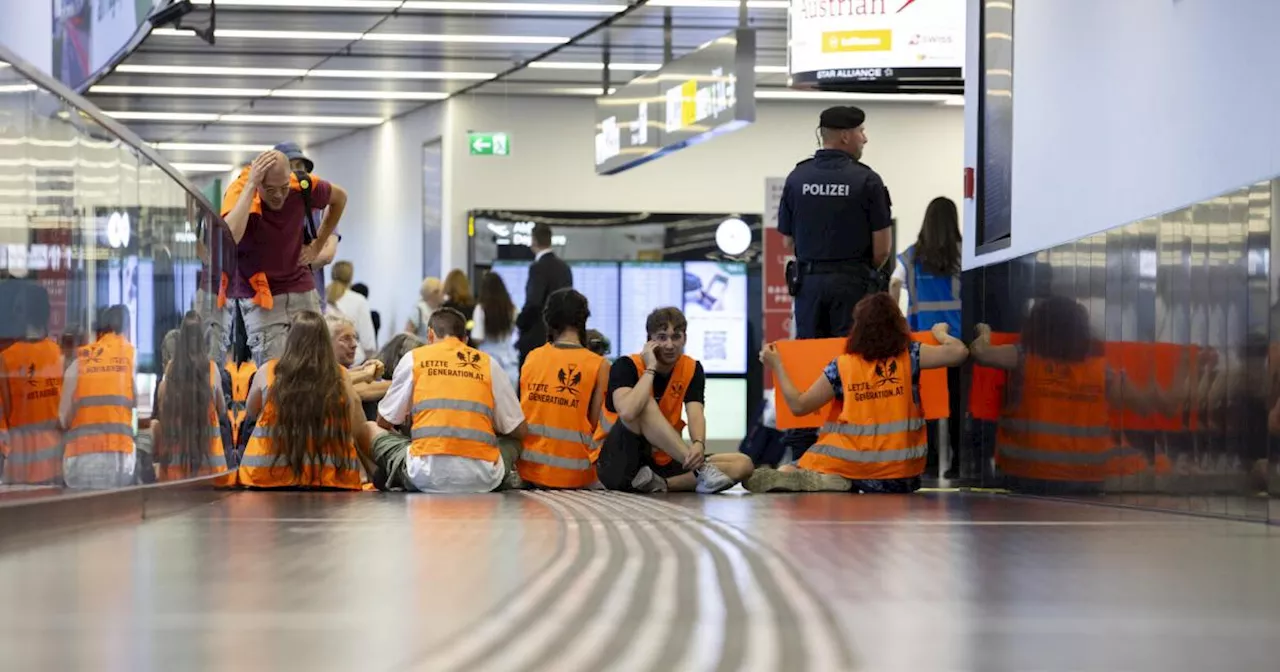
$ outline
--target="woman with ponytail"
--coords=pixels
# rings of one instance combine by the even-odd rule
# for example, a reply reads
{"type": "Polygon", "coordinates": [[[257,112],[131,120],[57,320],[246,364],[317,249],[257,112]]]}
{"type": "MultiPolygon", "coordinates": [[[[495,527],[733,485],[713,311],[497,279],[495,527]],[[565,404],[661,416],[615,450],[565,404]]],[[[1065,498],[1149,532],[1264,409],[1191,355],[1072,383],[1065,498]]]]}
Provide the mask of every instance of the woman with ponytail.
{"type": "Polygon", "coordinates": [[[350,289],[354,276],[354,268],[350,261],[339,261],[330,268],[330,283],[326,286],[325,295],[326,309],[337,311],[355,324],[359,343],[356,359],[357,365],[377,352],[377,343],[370,309],[367,301],[364,297],[350,289]]]}

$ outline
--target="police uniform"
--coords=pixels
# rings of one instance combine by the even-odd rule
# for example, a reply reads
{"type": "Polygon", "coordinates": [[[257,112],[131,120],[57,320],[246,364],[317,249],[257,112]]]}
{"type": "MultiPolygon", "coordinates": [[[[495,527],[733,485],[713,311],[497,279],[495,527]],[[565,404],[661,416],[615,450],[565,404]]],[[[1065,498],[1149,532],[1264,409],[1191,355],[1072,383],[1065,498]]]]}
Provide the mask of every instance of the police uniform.
{"type": "MultiPolygon", "coordinates": [[[[833,149],[821,149],[811,158],[799,163],[786,180],[779,209],[779,232],[793,239],[799,287],[795,289],[795,324],[798,338],[822,338],[846,335],[852,324],[852,309],[865,294],[886,289],[883,275],[873,268],[872,233],[892,226],[888,191],[879,175],[847,152],[833,149]]],[[[856,129],[864,123],[866,113],[855,107],[840,106],[826,109],[820,116],[820,127],[831,130],[856,129]]]]}

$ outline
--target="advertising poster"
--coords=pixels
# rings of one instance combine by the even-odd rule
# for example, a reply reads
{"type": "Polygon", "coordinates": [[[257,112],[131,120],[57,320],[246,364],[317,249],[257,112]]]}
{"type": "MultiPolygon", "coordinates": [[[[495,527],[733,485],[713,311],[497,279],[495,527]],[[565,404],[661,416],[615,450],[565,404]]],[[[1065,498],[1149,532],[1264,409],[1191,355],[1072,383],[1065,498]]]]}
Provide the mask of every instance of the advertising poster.
{"type": "Polygon", "coordinates": [[[686,354],[701,361],[707,373],[741,374],[746,372],[747,356],[747,277],[744,263],[686,262],[684,266],[684,311],[689,323],[686,354]]]}
{"type": "Polygon", "coordinates": [[[827,83],[868,82],[921,78],[959,77],[963,69],[966,4],[963,0],[792,0],[789,19],[789,69],[796,84],[820,86],[827,83]]]}

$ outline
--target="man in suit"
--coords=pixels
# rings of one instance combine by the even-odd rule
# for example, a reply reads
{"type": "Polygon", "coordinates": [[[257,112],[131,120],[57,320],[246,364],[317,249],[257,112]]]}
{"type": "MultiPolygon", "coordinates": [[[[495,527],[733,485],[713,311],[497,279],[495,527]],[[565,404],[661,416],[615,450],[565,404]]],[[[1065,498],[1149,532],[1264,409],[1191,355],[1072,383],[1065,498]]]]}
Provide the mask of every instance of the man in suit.
{"type": "Polygon", "coordinates": [[[517,345],[521,367],[529,353],[547,342],[547,336],[541,313],[548,297],[554,291],[572,287],[573,283],[571,269],[565,262],[552,253],[552,232],[549,224],[537,223],[532,232],[532,241],[530,246],[536,257],[530,268],[526,288],[526,298],[522,309],[517,317],[516,325],[519,330],[517,345]]]}

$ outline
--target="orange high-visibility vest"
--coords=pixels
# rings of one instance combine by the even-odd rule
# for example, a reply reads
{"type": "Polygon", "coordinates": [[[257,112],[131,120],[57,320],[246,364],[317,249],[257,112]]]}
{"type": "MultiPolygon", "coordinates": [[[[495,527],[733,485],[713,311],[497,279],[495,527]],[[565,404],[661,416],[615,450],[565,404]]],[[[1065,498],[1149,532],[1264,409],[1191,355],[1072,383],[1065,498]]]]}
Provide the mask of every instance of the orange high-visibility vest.
{"type": "Polygon", "coordinates": [[[410,455],[416,457],[435,455],[451,455],[496,463],[500,457],[493,421],[495,403],[491,375],[491,360],[487,354],[467,346],[454,337],[413,350],[413,396],[410,455]]]}
{"type": "Polygon", "coordinates": [[[10,484],[35,484],[59,482],[62,476],[63,440],[58,418],[60,396],[63,383],[64,363],[60,346],[50,338],[38,341],[17,341],[0,352],[0,363],[8,390],[9,405],[0,414],[8,430],[3,482],[10,484]]]}
{"type": "MultiPolygon", "coordinates": [[[[296,474],[275,450],[272,436],[278,410],[270,396],[270,387],[275,381],[276,359],[267,362],[260,371],[265,377],[264,398],[265,404],[251,435],[237,471],[237,481],[241,486],[261,488],[304,487],[361,490],[360,464],[354,442],[340,443],[335,440],[326,441],[319,452],[306,457],[301,475],[296,474]]],[[[341,409],[331,411],[345,418],[346,411],[345,403],[341,409]]],[[[328,421],[329,429],[338,418],[332,416],[328,421]]]]}
{"type": "Polygon", "coordinates": [[[584,488],[596,480],[595,470],[590,458],[593,429],[588,414],[603,357],[581,347],[546,344],[529,353],[520,375],[521,404],[528,431],[517,467],[522,479],[540,486],[556,488],[584,488]]]}
{"type": "Polygon", "coordinates": [[[1032,479],[1087,482],[1105,480],[1112,441],[1106,393],[1106,363],[1104,357],[1092,357],[1081,362],[1062,362],[1026,354],[1020,373],[1021,381],[1020,392],[1003,414],[997,429],[996,464],[1005,474],[1032,479]]]}
{"type": "Polygon", "coordinates": [[[135,431],[133,415],[135,404],[133,371],[135,354],[134,348],[119,334],[107,333],[90,345],[79,348],[77,356],[77,378],[72,404],[73,416],[66,435],[65,457],[74,457],[87,454],[116,452],[129,453],[133,451],[135,431]]]}
{"type": "MultiPolygon", "coordinates": [[[[670,424],[678,433],[682,432],[686,424],[682,418],[684,397],[696,371],[696,361],[686,355],[682,355],[672,369],[668,383],[658,403],[659,409],[670,424]]],[[[608,411],[607,404],[602,406],[601,418],[594,437],[591,458],[594,463],[609,432],[618,421],[618,415],[614,412],[608,411]]],[[[672,458],[655,447],[652,451],[652,459],[656,465],[662,466],[672,462],[672,458]]],[[[634,353],[631,358],[639,375],[643,374],[645,370],[643,356],[634,353]]]]}
{"type": "Polygon", "coordinates": [[[872,362],[852,354],[843,354],[837,360],[844,401],[839,416],[823,425],[816,442],[797,463],[800,468],[859,480],[912,478],[924,472],[927,452],[927,431],[922,412],[913,398],[911,360],[909,351],[904,351],[895,358],[872,362]]]}
{"type": "MultiPolygon", "coordinates": [[[[156,455],[160,456],[158,479],[167,481],[178,480],[223,472],[227,470],[227,465],[219,422],[216,409],[216,400],[211,397],[207,414],[207,424],[202,428],[208,438],[208,451],[204,460],[193,473],[186,464],[180,463],[177,456],[167,449],[165,435],[178,430],[162,424],[156,455]]],[[[217,394],[217,384],[220,374],[215,362],[210,362],[209,371],[209,383],[211,394],[217,394]]],[[[166,395],[169,399],[161,403],[176,403],[172,400],[182,393],[166,386],[166,395]]],[[[234,477],[218,480],[216,485],[232,485],[234,477]]]]}
{"type": "MultiPolygon", "coordinates": [[[[1007,372],[1003,370],[984,366],[975,363],[971,369],[969,399],[969,409],[971,416],[975,419],[994,422],[999,420],[1005,404],[1004,398],[1007,381],[1007,372]]],[[[995,346],[1017,344],[1021,336],[1016,333],[1007,333],[991,332],[990,343],[995,346]]]]}
{"type": "Polygon", "coordinates": [[[256,365],[251,361],[238,364],[229,359],[224,367],[230,375],[232,398],[228,411],[234,443],[238,446],[240,442],[240,427],[247,415],[247,402],[252,379],[257,370],[256,365]]]}

